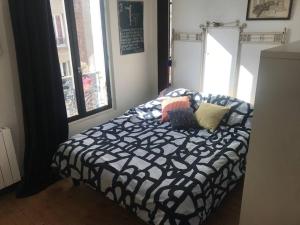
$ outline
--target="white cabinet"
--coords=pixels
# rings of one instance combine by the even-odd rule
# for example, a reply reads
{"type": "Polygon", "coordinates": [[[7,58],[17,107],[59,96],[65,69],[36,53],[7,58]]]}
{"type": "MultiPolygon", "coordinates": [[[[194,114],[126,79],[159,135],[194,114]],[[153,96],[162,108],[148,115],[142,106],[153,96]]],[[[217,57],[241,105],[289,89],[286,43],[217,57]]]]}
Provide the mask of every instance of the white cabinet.
{"type": "Polygon", "coordinates": [[[20,181],[20,175],[19,168],[16,157],[15,150],[13,143],[11,134],[10,129],[6,128],[0,128],[0,190],[11,185],[20,181]]]}
{"type": "Polygon", "coordinates": [[[241,214],[240,225],[300,225],[300,42],[298,42],[267,50],[262,52],[260,65],[253,123],[253,128],[251,136],[244,190],[241,214]]]}

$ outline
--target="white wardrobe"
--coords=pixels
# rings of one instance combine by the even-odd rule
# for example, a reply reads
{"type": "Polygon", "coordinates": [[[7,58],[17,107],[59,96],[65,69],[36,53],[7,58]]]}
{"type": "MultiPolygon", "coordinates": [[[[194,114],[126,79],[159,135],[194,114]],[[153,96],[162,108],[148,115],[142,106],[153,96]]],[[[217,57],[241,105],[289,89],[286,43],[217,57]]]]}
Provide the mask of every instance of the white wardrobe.
{"type": "Polygon", "coordinates": [[[240,225],[300,225],[300,41],[268,50],[262,52],[256,97],[255,109],[253,123],[253,128],[251,137],[244,191],[240,221],[240,225]]]}

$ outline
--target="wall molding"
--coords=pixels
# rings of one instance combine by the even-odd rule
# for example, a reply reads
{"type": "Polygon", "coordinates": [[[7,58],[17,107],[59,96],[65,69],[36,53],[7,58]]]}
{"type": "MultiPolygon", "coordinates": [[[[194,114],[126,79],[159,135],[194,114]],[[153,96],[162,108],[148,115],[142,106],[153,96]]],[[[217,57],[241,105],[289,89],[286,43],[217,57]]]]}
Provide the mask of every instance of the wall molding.
{"type": "Polygon", "coordinates": [[[192,32],[193,33],[189,32],[180,32],[173,30],[173,41],[179,41],[196,42],[202,42],[203,40],[203,32],[198,33],[192,32]]]}
{"type": "Polygon", "coordinates": [[[285,44],[287,41],[287,28],[284,28],[283,32],[242,32],[240,38],[240,42],[243,43],[248,44],[252,43],[259,44],[285,44]]]}

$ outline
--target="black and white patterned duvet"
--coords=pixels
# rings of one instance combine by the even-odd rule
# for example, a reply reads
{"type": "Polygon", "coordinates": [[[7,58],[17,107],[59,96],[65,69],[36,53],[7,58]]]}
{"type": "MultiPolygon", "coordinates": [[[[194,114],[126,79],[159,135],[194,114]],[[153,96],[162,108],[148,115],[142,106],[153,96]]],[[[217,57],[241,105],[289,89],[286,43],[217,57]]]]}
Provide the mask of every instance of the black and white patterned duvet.
{"type": "Polygon", "coordinates": [[[229,97],[221,96],[204,95],[183,89],[179,89],[168,94],[170,96],[188,95],[192,100],[192,106],[195,110],[201,102],[208,102],[221,105],[231,105],[231,111],[223,120],[219,128],[214,133],[204,129],[190,130],[173,130],[168,122],[160,123],[161,97],[128,111],[124,115],[102,125],[95,127],[73,137],[61,145],[53,159],[53,166],[59,169],[62,175],[80,180],[97,190],[103,192],[109,198],[131,211],[149,224],[201,224],[207,217],[221,202],[231,189],[233,189],[245,171],[245,163],[251,128],[251,121],[253,110],[249,104],[229,97]]]}

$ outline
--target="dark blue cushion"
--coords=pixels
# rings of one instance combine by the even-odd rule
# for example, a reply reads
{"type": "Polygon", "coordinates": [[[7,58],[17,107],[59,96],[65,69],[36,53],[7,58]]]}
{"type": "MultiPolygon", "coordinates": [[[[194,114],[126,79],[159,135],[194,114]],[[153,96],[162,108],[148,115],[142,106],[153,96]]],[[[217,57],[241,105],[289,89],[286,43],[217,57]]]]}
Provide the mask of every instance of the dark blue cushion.
{"type": "Polygon", "coordinates": [[[176,109],[169,112],[168,113],[170,122],[173,129],[192,129],[199,128],[198,122],[197,121],[194,115],[193,109],[191,108],[187,108],[189,109],[176,109]]]}

